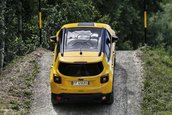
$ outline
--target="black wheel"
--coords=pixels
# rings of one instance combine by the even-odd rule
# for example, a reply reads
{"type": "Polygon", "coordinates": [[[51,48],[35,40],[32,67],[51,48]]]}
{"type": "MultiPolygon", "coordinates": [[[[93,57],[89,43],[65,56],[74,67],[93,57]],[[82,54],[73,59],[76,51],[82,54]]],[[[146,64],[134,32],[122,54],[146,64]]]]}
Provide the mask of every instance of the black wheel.
{"type": "Polygon", "coordinates": [[[114,63],[114,68],[115,70],[116,60],[116,50],[115,52],[114,63]]]}
{"type": "MultiPolygon", "coordinates": [[[[114,88],[114,79],[113,77],[113,81],[112,84],[113,82],[112,87],[112,91],[108,96],[106,101],[104,102],[109,105],[113,104],[114,100],[114,90],[113,92],[114,88]]],[[[115,67],[114,70],[115,72],[115,67]]],[[[114,75],[113,76],[114,78],[114,75]]]]}
{"type": "Polygon", "coordinates": [[[55,99],[55,94],[51,94],[51,101],[53,105],[57,105],[58,104],[55,99]]]}
{"type": "MultiPolygon", "coordinates": [[[[114,88],[114,80],[115,74],[114,76],[115,72],[115,63],[114,65],[114,69],[113,72],[114,70],[113,75],[113,80],[112,84],[113,82],[112,87],[112,91],[108,96],[107,101],[106,99],[106,104],[110,104],[109,105],[113,104],[114,100],[114,90],[113,92],[114,88]]],[[[115,57],[115,61],[116,63],[116,59],[115,57]]]]}
{"type": "Polygon", "coordinates": [[[109,105],[113,104],[114,100],[114,94],[112,90],[112,93],[110,93],[106,101],[105,100],[105,104],[109,104],[109,105]]]}

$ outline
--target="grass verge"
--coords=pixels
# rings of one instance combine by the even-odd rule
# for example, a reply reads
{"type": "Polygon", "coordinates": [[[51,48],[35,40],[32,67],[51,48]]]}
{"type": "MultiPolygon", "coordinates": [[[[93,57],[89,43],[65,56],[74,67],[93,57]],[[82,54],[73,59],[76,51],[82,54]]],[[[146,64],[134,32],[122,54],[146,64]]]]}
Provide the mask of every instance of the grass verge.
{"type": "Polygon", "coordinates": [[[142,107],[142,115],[172,115],[172,57],[163,50],[161,49],[157,49],[145,48],[141,50],[143,52],[141,57],[143,62],[144,62],[145,77],[144,84],[144,91],[142,107]]]}
{"type": "Polygon", "coordinates": [[[40,52],[41,52],[40,48],[39,50],[33,52],[25,56],[21,57],[20,57],[12,62],[13,63],[8,64],[3,71],[2,75],[0,77],[0,115],[2,114],[3,115],[23,115],[28,114],[31,106],[33,86],[35,78],[39,70],[37,60],[38,62],[38,57],[42,56],[41,55],[40,52]]]}

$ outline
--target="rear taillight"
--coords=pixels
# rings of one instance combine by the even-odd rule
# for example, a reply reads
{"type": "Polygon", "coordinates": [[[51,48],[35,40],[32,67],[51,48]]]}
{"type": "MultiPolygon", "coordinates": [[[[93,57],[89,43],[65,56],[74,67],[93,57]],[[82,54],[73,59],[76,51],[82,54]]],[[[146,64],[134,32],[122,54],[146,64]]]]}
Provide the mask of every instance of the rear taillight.
{"type": "Polygon", "coordinates": [[[61,84],[62,81],[60,76],[59,76],[55,74],[53,74],[54,78],[54,82],[60,84],[61,84]]]}
{"type": "Polygon", "coordinates": [[[109,78],[109,74],[107,74],[103,75],[100,79],[100,82],[103,83],[104,83],[108,82],[109,78]]]}

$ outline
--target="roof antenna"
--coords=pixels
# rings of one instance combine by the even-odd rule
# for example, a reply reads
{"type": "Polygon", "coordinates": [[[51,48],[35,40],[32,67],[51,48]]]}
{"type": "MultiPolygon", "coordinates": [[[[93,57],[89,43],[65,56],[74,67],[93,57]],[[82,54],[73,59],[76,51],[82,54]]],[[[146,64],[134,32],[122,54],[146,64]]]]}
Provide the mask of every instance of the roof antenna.
{"type": "Polygon", "coordinates": [[[82,55],[82,52],[80,47],[80,55],[82,55]]]}

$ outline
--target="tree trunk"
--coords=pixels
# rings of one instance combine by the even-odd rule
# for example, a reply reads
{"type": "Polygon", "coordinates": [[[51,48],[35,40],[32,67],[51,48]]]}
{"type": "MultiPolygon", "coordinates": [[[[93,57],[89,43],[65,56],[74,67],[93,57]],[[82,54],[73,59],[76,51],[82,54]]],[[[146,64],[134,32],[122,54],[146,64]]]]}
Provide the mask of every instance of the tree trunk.
{"type": "Polygon", "coordinates": [[[3,67],[4,61],[4,56],[5,50],[4,52],[5,46],[5,39],[4,41],[5,37],[5,25],[4,16],[6,4],[6,0],[2,0],[4,1],[0,1],[0,74],[1,72],[3,67]]]}

